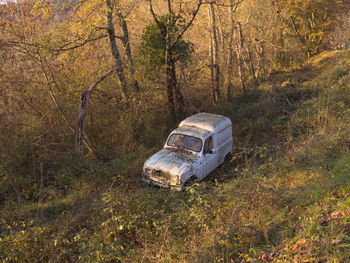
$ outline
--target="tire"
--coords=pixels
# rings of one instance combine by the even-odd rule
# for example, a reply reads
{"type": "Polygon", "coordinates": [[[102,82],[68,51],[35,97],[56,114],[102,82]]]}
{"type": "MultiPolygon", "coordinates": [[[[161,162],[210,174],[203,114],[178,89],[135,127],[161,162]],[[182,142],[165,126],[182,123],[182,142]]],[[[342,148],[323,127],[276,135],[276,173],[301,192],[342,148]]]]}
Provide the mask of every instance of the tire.
{"type": "Polygon", "coordinates": [[[185,182],[184,186],[185,188],[189,186],[191,186],[196,183],[200,181],[198,179],[197,177],[193,175],[194,176],[192,176],[185,182]]]}
{"type": "Polygon", "coordinates": [[[225,163],[229,164],[232,158],[232,153],[230,152],[228,153],[227,153],[224,159],[224,163],[225,163]]]}

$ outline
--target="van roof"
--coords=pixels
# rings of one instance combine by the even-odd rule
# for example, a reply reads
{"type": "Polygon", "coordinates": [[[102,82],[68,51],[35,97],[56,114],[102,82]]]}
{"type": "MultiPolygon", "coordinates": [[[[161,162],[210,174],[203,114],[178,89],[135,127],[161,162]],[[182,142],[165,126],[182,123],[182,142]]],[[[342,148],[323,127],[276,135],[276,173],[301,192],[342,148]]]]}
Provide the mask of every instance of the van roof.
{"type": "Polygon", "coordinates": [[[211,134],[209,131],[201,128],[190,126],[181,126],[173,131],[172,133],[184,134],[187,135],[202,138],[200,139],[204,139],[211,134]]]}
{"type": "Polygon", "coordinates": [[[180,123],[179,127],[183,127],[188,126],[195,127],[213,132],[219,132],[225,128],[232,125],[231,121],[229,118],[219,115],[208,113],[198,113],[196,114],[191,116],[187,118],[180,123]]]}

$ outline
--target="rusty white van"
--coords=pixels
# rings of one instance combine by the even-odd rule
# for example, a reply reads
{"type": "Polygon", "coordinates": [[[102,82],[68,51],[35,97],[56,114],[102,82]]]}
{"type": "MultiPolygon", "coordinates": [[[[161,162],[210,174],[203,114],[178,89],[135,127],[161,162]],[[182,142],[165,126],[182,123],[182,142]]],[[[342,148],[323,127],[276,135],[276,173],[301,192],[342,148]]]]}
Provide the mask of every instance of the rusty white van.
{"type": "Polygon", "coordinates": [[[199,181],[203,179],[223,162],[227,156],[231,154],[233,150],[232,123],[230,119],[224,116],[207,113],[198,113],[182,121],[177,129],[171,132],[165,144],[163,149],[151,156],[144,164],[142,175],[142,181],[146,183],[178,190],[182,190],[186,182],[197,180],[199,181]]]}

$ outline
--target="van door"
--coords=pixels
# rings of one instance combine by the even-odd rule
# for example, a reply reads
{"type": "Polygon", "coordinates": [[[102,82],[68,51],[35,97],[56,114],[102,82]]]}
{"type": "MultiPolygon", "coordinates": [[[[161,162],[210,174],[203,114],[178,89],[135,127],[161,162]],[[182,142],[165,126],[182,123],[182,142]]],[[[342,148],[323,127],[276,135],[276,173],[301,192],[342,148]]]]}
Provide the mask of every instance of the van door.
{"type": "Polygon", "coordinates": [[[210,173],[216,168],[217,164],[217,152],[216,154],[213,150],[213,140],[211,135],[210,137],[206,139],[204,146],[203,153],[204,169],[203,178],[200,179],[202,179],[210,173]]]}

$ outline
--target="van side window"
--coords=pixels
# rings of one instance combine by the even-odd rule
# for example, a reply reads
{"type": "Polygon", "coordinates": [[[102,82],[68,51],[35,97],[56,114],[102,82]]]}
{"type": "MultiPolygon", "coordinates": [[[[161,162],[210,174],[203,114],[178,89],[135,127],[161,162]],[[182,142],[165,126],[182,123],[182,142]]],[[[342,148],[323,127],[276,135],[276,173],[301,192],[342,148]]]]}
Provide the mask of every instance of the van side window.
{"type": "Polygon", "coordinates": [[[206,154],[210,152],[212,150],[213,146],[213,141],[212,137],[210,137],[206,139],[204,147],[204,154],[206,154]]]}

